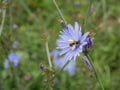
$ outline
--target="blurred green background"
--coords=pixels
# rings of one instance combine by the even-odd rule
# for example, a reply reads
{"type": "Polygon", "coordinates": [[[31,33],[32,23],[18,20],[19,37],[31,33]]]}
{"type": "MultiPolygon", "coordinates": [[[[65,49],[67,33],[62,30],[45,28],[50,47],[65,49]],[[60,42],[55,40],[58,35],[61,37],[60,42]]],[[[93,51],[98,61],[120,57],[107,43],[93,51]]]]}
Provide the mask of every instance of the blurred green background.
{"type": "MultiPolygon", "coordinates": [[[[76,64],[77,71],[75,75],[71,77],[67,72],[62,72],[55,78],[59,81],[49,86],[49,82],[45,82],[45,79],[49,77],[50,74],[46,75],[46,73],[42,72],[40,68],[40,63],[42,63],[45,67],[49,68],[46,51],[45,46],[45,37],[47,37],[49,46],[50,52],[56,48],[56,41],[59,36],[59,32],[62,28],[59,22],[60,18],[61,18],[55,6],[51,0],[9,0],[8,2],[6,16],[2,34],[0,38],[0,90],[57,90],[101,90],[95,78],[94,73],[89,70],[83,61],[78,58],[76,61],[77,65],[76,64]],[[20,63],[18,67],[13,69],[4,69],[3,65],[4,61],[10,52],[16,52],[20,57],[20,63]],[[12,49],[12,45],[14,41],[18,41],[20,46],[15,50],[12,49]],[[15,30],[13,30],[13,26],[15,24],[19,27],[15,30]]],[[[120,9],[119,0],[95,0],[92,4],[91,10],[89,16],[86,27],[86,31],[88,31],[96,33],[94,40],[95,44],[90,52],[91,57],[92,56],[94,64],[106,90],[119,90],[120,86],[120,29],[120,9]]],[[[76,20],[82,27],[89,4],[89,0],[56,0],[67,22],[72,24],[72,26],[76,20]]],[[[1,11],[0,13],[0,21],[2,20],[1,11]]]]}

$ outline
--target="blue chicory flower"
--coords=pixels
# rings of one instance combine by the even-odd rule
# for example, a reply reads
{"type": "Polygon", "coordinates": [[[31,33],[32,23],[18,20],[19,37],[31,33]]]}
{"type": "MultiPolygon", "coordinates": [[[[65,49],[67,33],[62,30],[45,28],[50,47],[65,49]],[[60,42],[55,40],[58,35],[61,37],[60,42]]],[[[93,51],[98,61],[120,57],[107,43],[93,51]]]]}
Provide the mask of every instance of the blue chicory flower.
{"type": "Polygon", "coordinates": [[[89,51],[93,45],[93,38],[89,37],[86,39],[87,43],[85,47],[87,51],[89,51]]]}
{"type": "MultiPolygon", "coordinates": [[[[56,68],[57,67],[62,68],[65,64],[65,63],[68,61],[63,58],[65,57],[60,57],[59,55],[59,51],[58,50],[55,50],[49,54],[54,57],[53,60],[53,62],[56,68]]],[[[76,72],[75,61],[71,60],[68,64],[64,69],[64,71],[68,71],[71,76],[73,76],[75,73],[76,72]]]]}
{"type": "Polygon", "coordinates": [[[87,43],[86,39],[89,33],[90,32],[87,32],[83,35],[82,36],[81,27],[79,29],[79,26],[77,22],[75,22],[75,28],[73,28],[71,24],[68,24],[66,29],[65,27],[64,29],[61,33],[60,31],[60,38],[57,42],[57,46],[59,46],[56,48],[61,50],[60,55],[64,55],[65,53],[65,58],[63,59],[68,60],[74,60],[75,61],[77,56],[81,55],[79,54],[83,52],[83,45],[84,47],[87,43]]]}
{"type": "Polygon", "coordinates": [[[9,63],[11,62],[12,63],[12,67],[14,67],[14,68],[18,66],[20,60],[19,56],[15,53],[12,53],[8,55],[8,59],[5,60],[4,64],[4,68],[9,68],[9,63]]]}

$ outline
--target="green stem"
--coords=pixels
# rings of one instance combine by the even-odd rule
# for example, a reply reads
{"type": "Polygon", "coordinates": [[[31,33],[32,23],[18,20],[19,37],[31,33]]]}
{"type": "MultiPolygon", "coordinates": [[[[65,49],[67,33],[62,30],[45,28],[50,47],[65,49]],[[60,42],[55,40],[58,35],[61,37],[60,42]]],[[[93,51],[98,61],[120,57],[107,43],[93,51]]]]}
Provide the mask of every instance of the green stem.
{"type": "Polygon", "coordinates": [[[105,25],[106,23],[106,17],[107,19],[106,15],[107,17],[106,10],[106,0],[101,0],[101,2],[103,9],[103,21],[105,25]]]}
{"type": "Polygon", "coordinates": [[[46,41],[45,45],[47,54],[49,66],[51,70],[52,66],[50,55],[49,51],[48,42],[46,41]]]}
{"type": "Polygon", "coordinates": [[[91,57],[87,54],[85,54],[89,60],[91,65],[92,65],[96,78],[98,80],[99,84],[100,85],[102,90],[104,90],[103,84],[102,83],[98,75],[93,63],[91,57]]]}
{"type": "Polygon", "coordinates": [[[62,72],[67,65],[68,65],[71,60],[68,60],[60,70],[59,72],[62,72]]]}
{"type": "Polygon", "coordinates": [[[11,0],[8,2],[10,4],[8,10],[9,8],[9,14],[10,20],[9,21],[10,25],[9,26],[10,30],[10,34],[13,32],[12,27],[13,23],[13,19],[12,10],[12,5],[13,1],[11,0]]]}
{"type": "Polygon", "coordinates": [[[65,24],[67,27],[67,23],[62,13],[57,4],[55,0],[53,0],[53,2],[57,9],[59,13],[65,24]]]}
{"type": "Polygon", "coordinates": [[[39,23],[39,19],[35,17],[37,16],[36,15],[32,13],[28,6],[25,4],[25,0],[19,0],[21,4],[29,15],[31,15],[31,17],[37,22],[35,23],[39,23]]]}
{"type": "Polygon", "coordinates": [[[90,4],[89,2],[89,5],[85,18],[83,26],[83,29],[82,29],[85,33],[85,30],[87,23],[88,18],[90,13],[92,2],[92,0],[89,0],[90,4]]]}
{"type": "Polygon", "coordinates": [[[3,29],[3,26],[5,21],[6,11],[6,9],[3,9],[2,14],[2,21],[0,27],[0,37],[3,29]]]}

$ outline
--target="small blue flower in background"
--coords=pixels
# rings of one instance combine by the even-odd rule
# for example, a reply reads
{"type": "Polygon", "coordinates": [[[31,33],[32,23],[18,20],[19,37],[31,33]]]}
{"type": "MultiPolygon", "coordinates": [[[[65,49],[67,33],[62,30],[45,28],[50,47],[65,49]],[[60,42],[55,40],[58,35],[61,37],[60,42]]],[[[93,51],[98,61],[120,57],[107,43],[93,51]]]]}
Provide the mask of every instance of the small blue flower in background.
{"type": "Polygon", "coordinates": [[[84,47],[87,43],[86,39],[89,33],[90,32],[87,32],[83,35],[82,36],[81,27],[79,29],[79,26],[77,22],[75,22],[75,28],[72,27],[72,25],[68,24],[67,28],[63,28],[65,29],[61,32],[60,33],[60,38],[57,42],[57,46],[59,46],[56,48],[61,50],[60,55],[61,55],[65,54],[65,58],[63,59],[68,60],[72,60],[72,58],[75,62],[77,56],[79,56],[82,51],[83,53],[83,45],[84,47]]]}
{"type": "Polygon", "coordinates": [[[14,67],[18,66],[20,58],[19,57],[16,53],[13,53],[8,55],[8,60],[14,63],[13,66],[14,67]]]}
{"type": "Polygon", "coordinates": [[[18,29],[18,25],[17,24],[13,24],[12,28],[14,29],[12,30],[17,30],[18,29]]]}
{"type": "MultiPolygon", "coordinates": [[[[53,62],[55,66],[55,67],[59,67],[62,68],[65,64],[65,63],[68,61],[63,58],[65,57],[60,57],[59,55],[59,51],[58,50],[55,50],[49,54],[55,58],[53,58],[53,62]]],[[[68,71],[71,76],[73,76],[75,73],[76,72],[75,61],[71,60],[68,65],[64,68],[64,71],[68,71]]]]}
{"type": "Polygon", "coordinates": [[[16,49],[18,47],[19,43],[18,41],[14,41],[13,45],[12,46],[13,49],[16,49]]]}
{"type": "Polygon", "coordinates": [[[90,10],[92,13],[95,12],[95,7],[92,5],[90,9],[90,10]]]}
{"type": "Polygon", "coordinates": [[[10,67],[9,63],[11,62],[12,63],[12,67],[14,67],[14,68],[18,66],[20,60],[19,56],[15,53],[10,53],[12,54],[9,54],[7,59],[5,60],[4,64],[4,68],[9,68],[10,67]]]}

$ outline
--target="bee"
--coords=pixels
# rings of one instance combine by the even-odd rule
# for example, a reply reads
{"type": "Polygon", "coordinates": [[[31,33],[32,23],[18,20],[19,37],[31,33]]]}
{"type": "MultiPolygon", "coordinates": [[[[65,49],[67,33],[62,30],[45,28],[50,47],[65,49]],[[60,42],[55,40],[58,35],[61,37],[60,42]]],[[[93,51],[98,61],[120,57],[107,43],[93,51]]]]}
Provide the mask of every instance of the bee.
{"type": "Polygon", "coordinates": [[[69,45],[71,48],[71,50],[73,50],[79,45],[79,41],[77,41],[70,39],[69,41],[68,39],[69,45]]]}

